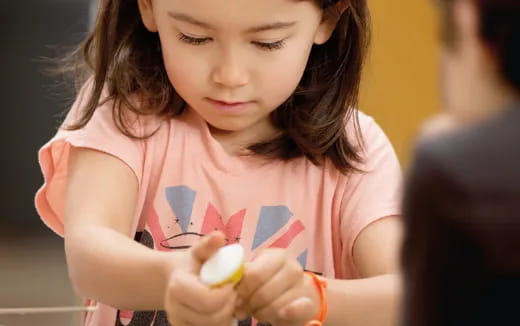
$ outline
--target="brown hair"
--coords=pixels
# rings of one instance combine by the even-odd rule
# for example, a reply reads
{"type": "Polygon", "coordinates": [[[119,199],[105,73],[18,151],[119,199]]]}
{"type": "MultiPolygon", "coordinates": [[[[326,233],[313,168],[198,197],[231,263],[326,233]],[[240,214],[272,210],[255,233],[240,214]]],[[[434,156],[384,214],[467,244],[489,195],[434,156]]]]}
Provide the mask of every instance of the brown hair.
{"type": "MultiPolygon", "coordinates": [[[[345,126],[347,119],[354,119],[357,138],[359,134],[356,111],[362,68],[368,47],[370,35],[370,21],[366,0],[349,0],[347,8],[341,17],[330,40],[323,45],[313,47],[304,75],[292,96],[271,114],[274,125],[284,131],[279,137],[270,141],[252,145],[250,149],[255,153],[283,159],[305,156],[315,164],[319,164],[328,157],[339,170],[345,173],[356,169],[353,164],[361,161],[357,148],[348,140],[345,126]]],[[[68,127],[73,130],[82,128],[89,122],[98,106],[104,90],[108,91],[108,100],[114,101],[113,114],[117,127],[127,136],[134,137],[124,120],[125,110],[140,114],[157,114],[173,118],[183,112],[185,103],[176,93],[167,76],[159,49],[160,43],[157,33],[150,33],[141,22],[137,1],[105,0],[100,2],[96,25],[86,40],[75,52],[76,69],[92,75],[93,89],[83,114],[77,123],[68,127]],[[129,99],[136,94],[140,96],[139,106],[129,99]]],[[[330,10],[339,0],[315,0],[325,10],[330,10]]]]}
{"type": "MultiPolygon", "coordinates": [[[[486,44],[493,54],[498,64],[502,77],[512,86],[520,92],[520,63],[518,59],[520,56],[520,2],[517,0],[472,0],[476,6],[479,13],[479,30],[482,41],[486,44]]],[[[443,26],[442,36],[448,46],[455,47],[457,44],[457,33],[454,23],[452,7],[455,0],[436,0],[441,4],[443,8],[442,12],[444,17],[442,26],[443,26]]]]}

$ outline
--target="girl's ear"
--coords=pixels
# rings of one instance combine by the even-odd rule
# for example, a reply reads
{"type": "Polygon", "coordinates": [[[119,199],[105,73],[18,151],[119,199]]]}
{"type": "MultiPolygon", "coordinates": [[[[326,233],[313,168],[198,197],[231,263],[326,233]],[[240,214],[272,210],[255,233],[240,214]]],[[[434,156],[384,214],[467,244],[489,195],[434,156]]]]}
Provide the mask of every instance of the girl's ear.
{"type": "Polygon", "coordinates": [[[331,36],[335,28],[341,17],[345,11],[348,7],[348,0],[338,0],[337,4],[329,6],[328,8],[324,9],[322,19],[315,36],[314,43],[317,44],[323,44],[327,42],[331,36]]]}
{"type": "Polygon", "coordinates": [[[143,23],[147,29],[151,32],[158,32],[157,27],[153,13],[153,11],[152,0],[138,0],[138,3],[139,9],[143,23]]]}

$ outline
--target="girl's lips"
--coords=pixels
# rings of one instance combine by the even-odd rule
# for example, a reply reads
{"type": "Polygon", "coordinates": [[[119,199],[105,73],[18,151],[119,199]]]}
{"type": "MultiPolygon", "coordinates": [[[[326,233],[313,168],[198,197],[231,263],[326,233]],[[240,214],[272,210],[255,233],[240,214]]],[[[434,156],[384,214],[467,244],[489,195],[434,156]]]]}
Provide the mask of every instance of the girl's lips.
{"type": "Polygon", "coordinates": [[[227,113],[237,113],[241,112],[246,109],[249,105],[254,103],[250,101],[246,102],[230,102],[217,100],[209,98],[208,99],[208,100],[213,107],[219,111],[227,113]]]}
{"type": "Polygon", "coordinates": [[[211,99],[213,101],[220,104],[225,105],[236,105],[245,103],[247,102],[233,102],[223,101],[211,99]]]}

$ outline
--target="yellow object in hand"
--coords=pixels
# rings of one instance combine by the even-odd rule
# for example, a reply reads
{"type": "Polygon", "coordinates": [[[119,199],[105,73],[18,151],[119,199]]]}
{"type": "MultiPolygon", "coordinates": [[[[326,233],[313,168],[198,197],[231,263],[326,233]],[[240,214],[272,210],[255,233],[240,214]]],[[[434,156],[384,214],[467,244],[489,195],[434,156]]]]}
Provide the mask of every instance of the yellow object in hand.
{"type": "Polygon", "coordinates": [[[239,244],[233,244],[220,248],[217,253],[205,262],[202,266],[200,273],[201,280],[206,284],[212,287],[218,287],[230,283],[235,284],[239,282],[243,275],[244,269],[244,248],[239,244]]]}

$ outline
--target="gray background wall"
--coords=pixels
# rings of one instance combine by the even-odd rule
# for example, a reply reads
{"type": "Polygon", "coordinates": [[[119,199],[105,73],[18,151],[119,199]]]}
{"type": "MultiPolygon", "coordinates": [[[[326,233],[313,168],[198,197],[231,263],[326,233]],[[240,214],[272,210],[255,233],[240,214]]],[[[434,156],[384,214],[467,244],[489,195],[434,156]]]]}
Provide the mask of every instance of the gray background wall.
{"type": "MultiPolygon", "coordinates": [[[[44,226],[36,214],[33,203],[34,194],[43,181],[37,160],[37,150],[55,133],[59,120],[58,114],[69,107],[73,94],[71,87],[52,87],[60,81],[61,77],[44,75],[43,71],[52,66],[41,58],[56,56],[63,53],[57,46],[70,46],[79,42],[87,31],[90,9],[89,0],[0,0],[0,204],[0,308],[42,307],[78,305],[81,300],[74,295],[67,274],[62,240],[44,226]]],[[[14,315],[0,315],[0,326],[42,326],[79,325],[82,315],[78,314],[47,314],[20,316],[14,315]]]]}
{"type": "Polygon", "coordinates": [[[0,229],[7,231],[39,232],[41,224],[38,220],[33,205],[33,197],[42,180],[37,161],[37,150],[55,132],[58,120],[57,114],[67,108],[70,102],[71,90],[66,88],[51,87],[61,79],[56,76],[48,76],[42,73],[44,69],[51,66],[41,58],[55,56],[62,53],[56,46],[71,46],[80,40],[87,29],[89,10],[89,0],[0,0],[0,137],[1,141],[0,162],[0,170],[3,175],[0,190],[0,229]]]}

